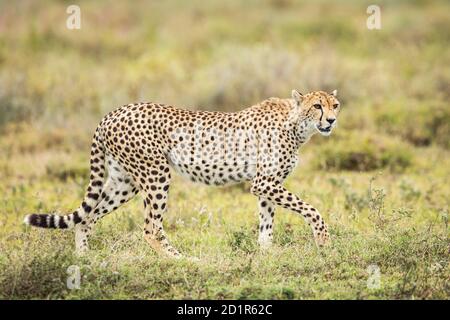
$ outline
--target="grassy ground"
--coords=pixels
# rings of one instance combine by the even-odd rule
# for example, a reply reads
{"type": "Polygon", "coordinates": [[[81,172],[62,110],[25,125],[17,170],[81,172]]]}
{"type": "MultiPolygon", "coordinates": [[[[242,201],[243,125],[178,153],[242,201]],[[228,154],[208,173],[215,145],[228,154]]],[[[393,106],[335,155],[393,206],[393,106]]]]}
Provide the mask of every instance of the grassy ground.
{"type": "Polygon", "coordinates": [[[82,30],[72,31],[65,29],[66,2],[42,1],[0,2],[0,248],[0,298],[60,298],[64,299],[141,298],[159,299],[163,298],[388,299],[448,299],[450,295],[449,237],[450,113],[448,105],[450,82],[450,25],[447,2],[405,1],[381,1],[382,30],[370,31],[365,27],[367,3],[352,1],[306,3],[288,0],[268,1],[187,2],[175,1],[127,4],[81,1],[82,30]],[[87,184],[90,140],[93,130],[103,114],[122,104],[143,100],[195,106],[202,109],[235,110],[270,96],[288,96],[292,87],[302,91],[338,88],[343,104],[339,127],[329,138],[315,136],[301,152],[302,161],[285,185],[319,209],[330,226],[333,246],[319,251],[314,245],[310,231],[300,217],[279,208],[275,222],[275,245],[269,252],[260,252],[256,244],[257,224],[256,200],[248,192],[249,185],[216,188],[194,185],[175,176],[172,186],[165,226],[170,239],[184,254],[199,257],[201,262],[174,261],[156,256],[142,238],[142,202],[139,197],[98,223],[89,254],[80,258],[73,254],[73,233],[25,228],[21,223],[25,214],[33,212],[67,212],[78,206],[87,184]],[[68,289],[67,282],[74,268],[81,271],[80,289],[68,289]]]}

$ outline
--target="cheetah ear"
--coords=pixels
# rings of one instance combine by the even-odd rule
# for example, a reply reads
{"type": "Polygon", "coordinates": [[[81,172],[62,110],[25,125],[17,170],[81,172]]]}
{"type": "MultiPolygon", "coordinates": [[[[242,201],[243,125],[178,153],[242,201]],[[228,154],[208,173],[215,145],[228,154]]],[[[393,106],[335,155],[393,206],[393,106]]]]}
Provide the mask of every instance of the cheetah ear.
{"type": "Polygon", "coordinates": [[[301,103],[304,97],[301,93],[294,89],[293,88],[291,95],[292,93],[292,98],[299,104],[301,103]]]}
{"type": "Polygon", "coordinates": [[[337,90],[336,89],[332,91],[331,94],[332,95],[335,97],[337,97],[337,90]]]}

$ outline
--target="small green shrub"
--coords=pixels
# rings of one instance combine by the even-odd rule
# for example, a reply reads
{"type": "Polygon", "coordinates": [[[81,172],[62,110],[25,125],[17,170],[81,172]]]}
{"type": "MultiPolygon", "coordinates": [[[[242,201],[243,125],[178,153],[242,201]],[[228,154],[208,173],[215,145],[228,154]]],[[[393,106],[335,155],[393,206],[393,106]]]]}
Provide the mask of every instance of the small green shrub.
{"type": "Polygon", "coordinates": [[[255,236],[252,232],[245,228],[232,232],[228,234],[228,245],[232,248],[233,252],[239,251],[247,253],[251,253],[256,251],[256,245],[255,236]]]}
{"type": "Polygon", "coordinates": [[[395,172],[402,171],[412,164],[413,158],[412,153],[407,145],[396,139],[386,137],[379,134],[370,134],[355,132],[349,132],[340,136],[338,140],[328,142],[320,146],[319,152],[320,156],[315,157],[315,166],[320,169],[330,170],[368,171],[386,168],[395,172]]]}
{"type": "Polygon", "coordinates": [[[369,201],[368,196],[367,198],[367,193],[356,192],[346,180],[342,179],[330,178],[329,180],[332,185],[343,192],[345,199],[345,209],[359,212],[363,210],[364,208],[368,207],[369,201]]]}
{"type": "Polygon", "coordinates": [[[20,96],[20,93],[16,95],[11,93],[6,94],[0,93],[0,129],[3,129],[7,124],[11,123],[15,123],[25,121],[29,121],[38,115],[42,110],[41,106],[36,101],[32,102],[27,100],[20,96]]]}
{"type": "Polygon", "coordinates": [[[62,181],[66,181],[70,179],[86,179],[89,175],[89,170],[88,166],[69,166],[62,164],[56,165],[48,165],[46,168],[46,173],[49,178],[53,179],[57,179],[62,181]]]}
{"type": "Polygon", "coordinates": [[[412,144],[419,146],[427,146],[434,143],[449,150],[450,146],[450,141],[448,138],[450,135],[450,109],[442,103],[424,103],[416,106],[413,102],[408,102],[408,105],[398,104],[390,106],[385,110],[381,110],[375,114],[377,124],[380,128],[385,129],[388,133],[400,136],[412,144]]]}
{"type": "Polygon", "coordinates": [[[421,195],[422,194],[420,190],[414,184],[414,183],[407,180],[402,180],[399,186],[400,193],[403,200],[408,202],[410,201],[417,200],[421,195]]]}

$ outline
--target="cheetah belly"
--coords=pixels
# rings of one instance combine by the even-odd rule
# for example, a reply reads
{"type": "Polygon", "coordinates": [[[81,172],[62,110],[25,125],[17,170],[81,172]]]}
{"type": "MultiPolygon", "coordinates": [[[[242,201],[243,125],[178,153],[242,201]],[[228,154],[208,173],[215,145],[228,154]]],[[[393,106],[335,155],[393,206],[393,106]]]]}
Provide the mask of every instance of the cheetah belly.
{"type": "Polygon", "coordinates": [[[247,164],[243,163],[242,165],[234,165],[223,163],[205,163],[201,161],[198,163],[183,163],[174,161],[174,157],[169,156],[169,161],[172,167],[182,176],[192,181],[209,185],[216,185],[218,186],[236,183],[251,180],[255,175],[256,169],[256,165],[247,164]]]}

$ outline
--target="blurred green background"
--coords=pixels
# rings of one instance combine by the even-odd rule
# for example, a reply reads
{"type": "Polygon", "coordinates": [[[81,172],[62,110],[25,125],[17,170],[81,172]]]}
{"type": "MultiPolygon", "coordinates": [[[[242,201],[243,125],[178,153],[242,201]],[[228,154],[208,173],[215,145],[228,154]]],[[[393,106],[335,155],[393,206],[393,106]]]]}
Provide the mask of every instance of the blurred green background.
{"type": "MultiPolygon", "coordinates": [[[[436,146],[447,151],[450,146],[450,109],[447,102],[450,97],[450,23],[448,15],[450,7],[447,1],[380,1],[381,15],[381,30],[369,30],[366,26],[368,1],[305,1],[283,0],[248,1],[136,1],[132,3],[101,1],[78,1],[81,12],[81,30],[66,29],[67,9],[71,1],[1,1],[0,14],[0,111],[1,146],[7,158],[18,152],[57,148],[85,151],[95,127],[103,115],[123,104],[144,101],[160,102],[196,109],[236,111],[272,96],[289,97],[292,87],[302,91],[338,89],[343,108],[339,130],[331,140],[315,139],[317,143],[333,140],[315,165],[320,169],[371,170],[387,167],[400,171],[411,165],[414,148],[436,146]]],[[[6,162],[2,174],[12,174],[6,162]]]]}
{"type": "MultiPolygon", "coordinates": [[[[0,209],[0,297],[204,297],[315,298],[319,297],[448,298],[448,221],[450,165],[450,3],[446,1],[297,1],[293,0],[203,1],[0,1],[0,209]],[[144,101],[160,102],[193,109],[236,111],[272,96],[289,97],[293,87],[302,92],[337,89],[342,105],[338,128],[330,138],[315,136],[302,152],[302,163],[287,185],[318,208],[330,224],[332,234],[345,250],[326,261],[336,268],[316,270],[329,282],[306,282],[298,289],[295,272],[279,271],[276,263],[259,269],[274,276],[267,279],[237,266],[253,251],[245,249],[241,256],[230,255],[230,265],[214,260],[208,250],[222,254],[256,240],[256,206],[245,185],[217,190],[199,186],[193,194],[189,183],[175,178],[167,223],[170,237],[186,251],[199,249],[210,261],[212,270],[195,269],[193,278],[177,289],[169,272],[155,296],[128,286],[131,279],[119,283],[120,293],[110,286],[110,279],[99,279],[97,288],[109,288],[100,293],[94,289],[73,293],[48,284],[52,273],[70,260],[72,235],[25,230],[21,223],[24,214],[32,212],[67,212],[78,205],[87,182],[90,142],[94,130],[103,115],[123,104],[144,101]],[[365,292],[364,285],[365,267],[374,260],[380,265],[389,285],[378,292],[365,292]],[[229,223],[202,227],[194,223],[179,228],[178,220],[203,219],[203,205],[209,208],[221,207],[221,219],[229,223]],[[375,3],[381,7],[381,30],[368,30],[366,7],[375,3]],[[81,30],[66,29],[67,7],[76,3],[81,9],[81,30]],[[221,277],[229,271],[215,272],[222,267],[233,269],[261,290],[221,277]],[[341,266],[342,259],[361,261],[354,274],[341,266]],[[425,271],[437,263],[444,268],[432,277],[425,271]],[[281,278],[286,280],[287,296],[277,289],[281,278]],[[202,291],[202,278],[211,280],[210,291],[202,291]],[[410,282],[411,273],[423,282],[410,282]],[[238,220],[233,212],[242,214],[238,220]]],[[[278,252],[277,260],[290,266],[298,266],[297,250],[311,262],[301,272],[308,273],[323,261],[307,245],[311,239],[307,228],[299,218],[280,214],[277,244],[283,247],[287,243],[294,251],[285,257],[278,252]],[[303,230],[300,235],[291,230],[303,230]]],[[[119,246],[118,257],[130,251],[147,249],[139,233],[141,203],[135,202],[121,210],[129,219],[117,226],[115,217],[106,217],[96,246],[110,251],[107,239],[123,236],[134,249],[119,246]]],[[[129,270],[132,280],[146,268],[145,264],[129,270]]],[[[162,269],[179,273],[176,265],[162,265],[162,269]]],[[[150,287],[155,279],[145,278],[150,287]]]]}

